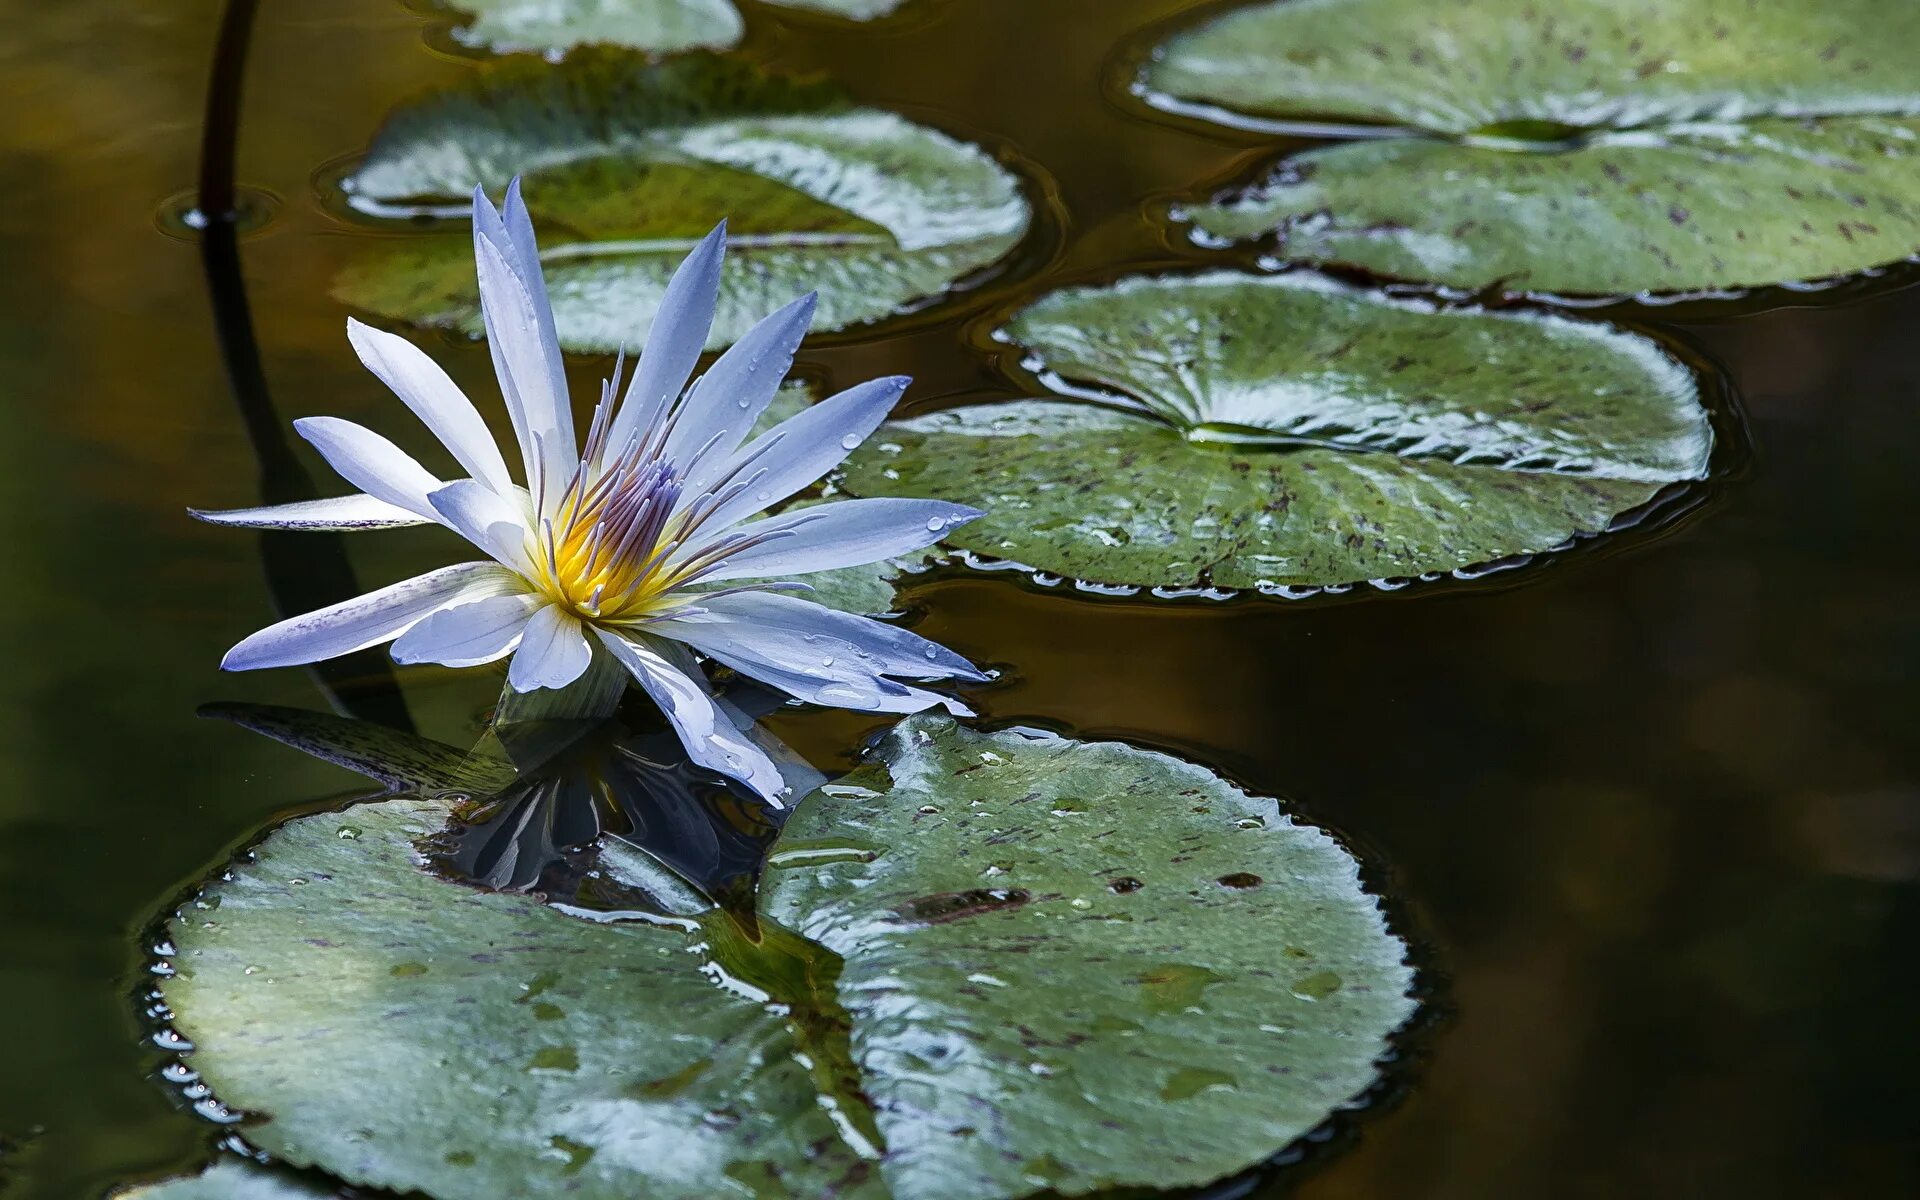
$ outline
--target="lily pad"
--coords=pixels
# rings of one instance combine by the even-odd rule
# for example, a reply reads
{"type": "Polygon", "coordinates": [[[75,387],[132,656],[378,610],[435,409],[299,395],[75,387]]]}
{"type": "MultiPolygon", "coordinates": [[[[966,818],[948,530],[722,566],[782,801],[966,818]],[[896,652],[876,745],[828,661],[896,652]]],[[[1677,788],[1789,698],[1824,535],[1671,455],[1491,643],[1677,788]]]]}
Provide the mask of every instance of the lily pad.
{"type": "Polygon", "coordinates": [[[501,53],[524,51],[560,51],[581,45],[606,44],[665,54],[695,49],[725,49],[737,43],[744,29],[740,13],[730,0],[451,0],[447,7],[472,16],[471,23],[455,29],[454,38],[463,44],[501,53]]]}
{"type": "MultiPolygon", "coordinates": [[[[784,1195],[976,1200],[1123,1185],[1180,1186],[1224,1176],[1281,1149],[1367,1088],[1392,1034],[1412,1015],[1411,972],[1350,857],[1330,838],[1200,768],[1145,750],[1013,732],[986,734],[924,715],[898,725],[867,766],[806,798],[773,850],[752,919],[678,903],[592,912],[464,888],[421,871],[415,845],[447,820],[442,804],[407,798],[291,821],[239,862],[173,925],[175,974],[162,982],[195,1068],[225,1103],[263,1117],[246,1135],[275,1156],[361,1184],[471,1200],[565,1193],[587,1199],[784,1195]]],[[[609,881],[633,878],[623,864],[607,862],[609,881]]]]}
{"type": "MultiPolygon", "coordinates": [[[[449,0],[449,7],[473,17],[472,22],[454,31],[458,42],[500,53],[520,51],[563,51],[579,45],[614,45],[664,54],[696,49],[726,49],[738,43],[745,25],[732,0],[449,0]]],[[[777,7],[810,10],[855,20],[868,20],[891,13],[904,0],[766,0],[777,7]]]]}
{"type": "MultiPolygon", "coordinates": [[[[731,344],[759,317],[811,289],[820,293],[815,329],[837,330],[887,317],[936,297],[1010,252],[1029,227],[1030,211],[1017,179],[980,149],[885,111],[854,106],[832,85],[768,75],[748,65],[700,54],[652,65],[630,52],[579,53],[559,65],[511,59],[483,67],[470,81],[395,112],[346,186],[356,207],[375,214],[460,216],[474,182],[498,189],[518,172],[537,228],[561,341],[572,350],[605,351],[641,343],[673,268],[718,219],[728,218],[731,239],[711,345],[731,344]]],[[[480,333],[469,236],[462,232],[384,239],[336,281],[340,299],[387,317],[480,333]]]]}
{"type": "Polygon", "coordinates": [[[1260,276],[1218,272],[1186,277],[1142,278],[1052,294],[1016,317],[1007,335],[1031,349],[1046,381],[1075,400],[1029,400],[948,410],[889,424],[848,462],[842,486],[855,495],[920,495],[974,504],[988,514],[951,534],[947,544],[1086,582],[1134,587],[1304,589],[1432,575],[1546,551],[1609,529],[1674,485],[1705,477],[1714,438],[1693,376],[1650,339],[1607,326],[1530,312],[1450,308],[1354,288],[1307,273],[1260,276]]]}
{"type": "Polygon", "coordinates": [[[334,1200],[340,1193],[288,1174],[237,1159],[226,1158],[217,1162],[198,1174],[115,1191],[111,1200],[334,1200]]]}
{"type": "Polygon", "coordinates": [[[1692,292],[1755,287],[1854,274],[1920,254],[1920,7],[1873,0],[1783,0],[1731,10],[1720,0],[1483,0],[1438,4],[1405,0],[1289,0],[1243,8],[1174,37],[1158,49],[1140,84],[1159,106],[1266,129],[1325,119],[1387,125],[1390,136],[1306,151],[1284,161],[1270,178],[1240,194],[1182,211],[1205,239],[1275,237],[1282,256],[1458,287],[1575,295],[1692,292]]]}

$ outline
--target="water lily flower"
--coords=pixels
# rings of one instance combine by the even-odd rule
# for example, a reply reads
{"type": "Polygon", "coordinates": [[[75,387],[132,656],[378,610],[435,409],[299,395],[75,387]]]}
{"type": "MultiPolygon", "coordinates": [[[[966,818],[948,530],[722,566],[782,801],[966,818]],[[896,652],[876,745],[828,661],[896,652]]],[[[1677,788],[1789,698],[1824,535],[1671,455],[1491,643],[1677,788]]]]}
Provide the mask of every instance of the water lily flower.
{"type": "Polygon", "coordinates": [[[486,554],[263,629],[232,647],[221,666],[241,670],[306,664],[389,643],[396,662],[468,667],[511,657],[506,686],[516,693],[574,685],[604,652],[658,704],[695,761],[776,800],[784,788],[777,767],[716,705],[695,652],[807,702],[872,712],[911,713],[939,704],[964,714],[964,706],[917,683],[986,677],[959,655],[899,627],[811,603],[796,576],[876,561],[925,547],[979,511],[931,499],[849,499],[766,517],[763,512],[819,480],[878,427],[910,382],[899,377],[868,381],[833,396],[749,440],[748,435],[784,380],[815,307],[810,293],[763,320],[687,386],[712,329],[726,239],[724,222],[691,252],[669,281],[643,350],[621,392],[622,355],[582,438],[576,436],[560,348],[529,216],[515,180],[500,211],[476,188],[473,206],[474,242],[485,331],[524,469],[517,479],[475,406],[424,352],[405,339],[350,320],[347,335],[363,361],[437,437],[470,477],[447,483],[381,435],[338,417],[302,418],[294,427],[358,493],[338,498],[193,515],[225,526],[341,532],[440,523],[486,554]]]}

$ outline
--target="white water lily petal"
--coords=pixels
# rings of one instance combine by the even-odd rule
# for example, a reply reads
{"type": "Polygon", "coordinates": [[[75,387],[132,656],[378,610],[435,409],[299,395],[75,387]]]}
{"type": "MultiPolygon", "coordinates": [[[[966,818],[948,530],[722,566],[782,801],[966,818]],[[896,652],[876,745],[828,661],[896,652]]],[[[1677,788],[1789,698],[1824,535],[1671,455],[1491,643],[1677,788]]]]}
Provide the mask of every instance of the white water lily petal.
{"type": "Polygon", "coordinates": [[[510,247],[509,262],[532,301],[551,395],[557,406],[558,429],[571,430],[571,416],[568,401],[569,390],[553,312],[544,278],[544,273],[529,212],[524,202],[520,177],[515,176],[509,183],[505,193],[502,220],[510,247]]]}
{"type": "Polygon", "coordinates": [[[536,611],[526,625],[520,646],[509,669],[508,684],[515,692],[562,688],[578,679],[591,665],[592,648],[586,637],[584,628],[577,618],[556,606],[550,604],[536,611]]]}
{"type": "Polygon", "coordinates": [[[875,618],[836,611],[794,595],[784,595],[778,591],[736,591],[730,595],[718,595],[700,603],[711,617],[752,627],[758,637],[771,637],[836,639],[877,660],[887,674],[913,680],[967,680],[979,685],[988,680],[987,674],[940,643],[875,618]]]}
{"type": "Polygon", "coordinates": [[[887,417],[911,381],[906,377],[888,377],[861,383],[808,408],[765,433],[737,453],[727,469],[751,461],[747,476],[764,469],[765,473],[737,497],[718,506],[703,527],[710,535],[784,500],[823,477],[864,441],[887,417]]]}
{"type": "Polygon", "coordinates": [[[436,611],[459,604],[526,590],[524,581],[493,562],[475,562],[443,568],[329,607],[280,622],[248,637],[231,649],[220,664],[227,670],[247,670],[304,664],[333,658],[393,640],[436,611]]]}
{"type": "Polygon", "coordinates": [[[427,499],[443,483],[388,439],[348,420],[331,417],[309,417],[293,421],[294,430],[317,449],[338,475],[367,494],[437,522],[441,519],[427,499]]]}
{"type": "Polygon", "coordinates": [[[668,284],[623,399],[610,427],[609,455],[618,455],[637,437],[654,428],[685,388],[709,338],[716,308],[726,244],[727,224],[723,220],[681,263],[668,284]]]}
{"type": "Polygon", "coordinates": [[[695,763],[746,784],[766,801],[779,805],[786,785],[775,763],[757,746],[741,733],[712,699],[702,681],[677,668],[655,648],[605,629],[596,631],[604,645],[664,712],[695,763]]]}
{"type": "Polygon", "coordinates": [[[524,576],[533,576],[535,571],[529,545],[530,533],[522,507],[475,480],[465,480],[444,486],[430,495],[429,501],[449,527],[505,566],[524,576]]]}
{"type": "Polygon", "coordinates": [[[978,509],[942,501],[884,497],[838,501],[738,526],[727,537],[767,539],[729,556],[716,568],[702,575],[703,582],[751,578],[791,577],[875,562],[923,548],[941,539],[946,532],[983,515],[978,509]]]}
{"type": "Polygon", "coordinates": [[[691,388],[666,443],[665,455],[686,470],[688,491],[699,492],[716,476],[770,403],[790,369],[796,351],[811,325],[817,299],[811,292],[757,323],[738,343],[728,349],[691,388]],[[707,456],[698,464],[693,464],[696,453],[707,456]]]}
{"type": "Polygon", "coordinates": [[[476,262],[484,323],[496,370],[520,442],[530,490],[543,498],[547,510],[557,501],[559,491],[575,464],[576,446],[563,374],[555,381],[560,362],[557,341],[547,342],[552,313],[537,306],[530,285],[519,276],[513,264],[518,253],[492,204],[476,189],[474,208],[476,262]]]}
{"type": "Polygon", "coordinates": [[[431,519],[361,492],[348,496],[231,510],[187,510],[196,519],[212,524],[237,527],[320,532],[345,532],[414,526],[435,523],[431,519]]]}
{"type": "Polygon", "coordinates": [[[349,339],[364,365],[396,394],[474,478],[504,494],[514,485],[498,445],[475,406],[439,365],[423,351],[405,339],[349,318],[347,324],[349,339]]]}
{"type": "Polygon", "coordinates": [[[971,716],[971,710],[955,699],[896,681],[837,664],[834,668],[797,669],[784,667],[741,650],[717,648],[706,650],[710,657],[742,675],[810,703],[873,713],[910,714],[941,705],[957,716],[971,716]]]}
{"type": "Polygon", "coordinates": [[[728,631],[724,636],[739,639],[774,661],[807,667],[808,652],[813,651],[815,664],[838,650],[870,660],[876,672],[912,679],[957,678],[981,683],[989,678],[963,657],[900,626],[833,610],[799,597],[773,592],[745,591],[698,600],[702,616],[658,622],[657,628],[704,651],[702,640],[717,636],[716,628],[728,631]]]}
{"type": "Polygon", "coordinates": [[[535,592],[487,598],[436,611],[400,636],[391,647],[391,657],[400,664],[432,663],[457,668],[476,666],[500,660],[519,646],[527,622],[546,601],[535,592]]]}

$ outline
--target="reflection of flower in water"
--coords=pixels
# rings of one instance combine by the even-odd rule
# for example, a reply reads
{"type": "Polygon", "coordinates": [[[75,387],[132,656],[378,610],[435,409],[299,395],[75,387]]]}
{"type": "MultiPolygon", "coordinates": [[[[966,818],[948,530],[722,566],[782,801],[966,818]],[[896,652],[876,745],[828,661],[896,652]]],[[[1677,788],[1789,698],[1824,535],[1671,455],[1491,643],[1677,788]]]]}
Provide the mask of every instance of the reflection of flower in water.
{"type": "Polygon", "coordinates": [[[311,663],[390,643],[396,661],[466,667],[507,659],[510,694],[573,687],[609,656],[658,704],[696,763],[744,782],[768,800],[786,787],[777,766],[715,706],[695,652],[805,701],[871,712],[908,713],[958,702],[916,685],[930,680],[986,678],[958,654],[897,627],[835,611],[789,594],[799,576],[875,562],[925,547],[980,512],[944,501],[892,498],[848,500],[759,517],[830,472],[887,418],[908,380],[880,378],[839,393],[749,440],[750,432],[775,395],[810,324],[815,297],[808,295],[762,321],[688,386],[712,327],[726,242],[724,224],[700,243],[675,274],[622,396],[618,362],[583,437],[576,435],[563,360],[530,219],[515,181],[501,213],[476,189],[473,236],[486,335],[523,463],[518,483],[476,407],[435,363],[408,341],[353,322],[348,333],[363,360],[421,419],[471,477],[446,484],[381,435],[339,418],[306,418],[295,425],[359,495],[198,516],[245,527],[339,531],[439,523],[471,542],[491,560],[456,564],[266,628],[236,644],[222,665],[237,670],[311,663]]]}
{"type": "MultiPolygon", "coordinates": [[[[309,710],[236,704],[208,706],[204,711],[380,781],[393,791],[433,793],[456,798],[456,820],[428,846],[435,864],[451,873],[496,889],[527,890],[548,881],[571,893],[581,882],[568,874],[585,860],[578,853],[608,834],[629,841],[680,879],[711,898],[738,892],[750,884],[785,812],[767,804],[743,785],[693,763],[677,737],[668,729],[634,732],[621,720],[524,720],[498,724],[472,752],[376,724],[309,710]]],[[[777,699],[756,691],[740,700],[715,699],[732,726],[773,762],[793,795],[805,795],[824,778],[752,719],[778,705],[777,699]]]]}

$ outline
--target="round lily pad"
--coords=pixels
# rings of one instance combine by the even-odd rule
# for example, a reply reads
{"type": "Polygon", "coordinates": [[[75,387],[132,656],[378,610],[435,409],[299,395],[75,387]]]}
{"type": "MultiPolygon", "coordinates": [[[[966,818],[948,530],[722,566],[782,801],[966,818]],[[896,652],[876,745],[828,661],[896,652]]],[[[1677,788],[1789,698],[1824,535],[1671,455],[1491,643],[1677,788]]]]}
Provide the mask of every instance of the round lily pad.
{"type": "MultiPolygon", "coordinates": [[[[518,173],[537,229],[560,339],[569,350],[602,351],[641,344],[674,267],[719,218],[727,218],[731,237],[711,345],[735,342],[754,321],[809,290],[820,293],[815,329],[834,330],[877,320],[934,297],[1004,256],[1026,233],[1031,213],[1016,178],[980,149],[890,113],[852,105],[834,86],[769,75],[742,63],[699,54],[652,65],[631,52],[578,53],[559,65],[515,58],[486,65],[465,83],[394,112],[362,164],[344,183],[356,208],[381,215],[433,214],[463,218],[474,182],[497,189],[518,173]]],[[[386,317],[481,333],[469,234],[450,232],[381,239],[335,282],[339,299],[386,317]]]]}
{"type": "Polygon", "coordinates": [[[1706,476],[1714,438],[1692,374],[1650,339],[1604,325],[1529,312],[1450,308],[1354,288],[1303,271],[1267,277],[1219,272],[1184,277],[1130,278],[1110,286],[1056,292],[1015,317],[1006,335],[1031,350],[1045,381],[1074,400],[1032,400],[958,408],[886,425],[847,465],[843,486],[854,495],[922,495],[972,504],[988,514],[948,535],[948,545],[1086,582],[1148,588],[1308,589],[1464,571],[1607,531],[1672,487],[1706,476]]]}
{"type": "MultiPolygon", "coordinates": [[[[865,767],[805,798],[772,851],[752,918],[683,904],[589,912],[456,885],[423,872],[415,845],[447,820],[441,803],[403,798],[289,822],[233,867],[173,924],[174,972],[162,985],[196,1070],[226,1104],[259,1117],[245,1136],[277,1157],[362,1185],[472,1200],[566,1193],[582,1200],[774,1195],[979,1200],[1122,1185],[1183,1186],[1227,1175],[1277,1151],[1367,1089],[1392,1035],[1414,1012],[1404,951],[1339,844],[1202,769],[1150,751],[1015,732],[981,733],[925,715],[897,725],[865,767]]],[[[616,884],[635,875],[611,859],[601,873],[616,884]]]]}
{"type": "Polygon", "coordinates": [[[1140,86],[1158,106],[1265,129],[1324,119],[1384,125],[1389,136],[1310,150],[1285,160],[1271,177],[1238,194],[1180,211],[1205,239],[1273,238],[1282,256],[1458,287],[1567,295],[1694,292],[1755,287],[1854,274],[1920,254],[1920,7],[1873,0],[1785,0],[1731,10],[1720,0],[1478,0],[1473,4],[1394,0],[1288,0],[1240,9],[1175,36],[1155,51],[1140,86]]]}
{"type": "MultiPolygon", "coordinates": [[[[576,46],[597,44],[621,46],[663,54],[695,49],[726,49],[737,43],[744,29],[740,13],[731,0],[448,0],[449,7],[474,19],[454,32],[459,42],[497,52],[565,50],[576,46]]],[[[892,12],[904,0],[767,0],[774,6],[815,11],[856,20],[872,19],[892,12]]]]}
{"type": "Polygon", "coordinates": [[[112,1193],[111,1200],[335,1200],[339,1192],[293,1175],[237,1159],[224,1158],[194,1175],[118,1190],[112,1193]]]}

